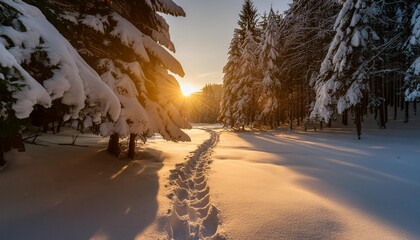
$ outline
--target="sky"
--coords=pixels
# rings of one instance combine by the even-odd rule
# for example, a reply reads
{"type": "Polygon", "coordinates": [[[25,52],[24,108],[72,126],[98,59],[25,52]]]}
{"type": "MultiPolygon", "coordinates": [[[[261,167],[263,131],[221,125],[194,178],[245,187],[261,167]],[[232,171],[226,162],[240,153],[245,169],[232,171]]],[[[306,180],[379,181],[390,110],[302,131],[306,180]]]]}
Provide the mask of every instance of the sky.
{"type": "MultiPolygon", "coordinates": [[[[196,91],[202,88],[206,83],[222,83],[223,76],[222,71],[227,59],[227,54],[229,46],[233,33],[233,29],[237,27],[237,23],[242,6],[244,0],[173,0],[184,9],[187,15],[186,17],[165,17],[170,26],[170,34],[176,48],[175,56],[181,63],[186,74],[184,78],[177,77],[181,87],[188,86],[196,91]]],[[[272,4],[274,11],[278,10],[281,12],[285,11],[288,7],[290,0],[254,0],[254,4],[257,8],[259,13],[268,12],[272,4]]]]}

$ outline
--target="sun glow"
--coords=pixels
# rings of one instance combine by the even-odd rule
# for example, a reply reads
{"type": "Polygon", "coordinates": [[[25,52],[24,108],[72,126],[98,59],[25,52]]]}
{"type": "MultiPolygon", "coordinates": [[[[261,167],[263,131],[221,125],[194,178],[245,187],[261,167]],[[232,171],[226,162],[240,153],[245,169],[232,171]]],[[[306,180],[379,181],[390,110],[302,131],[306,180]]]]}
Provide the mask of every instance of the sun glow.
{"type": "Polygon", "coordinates": [[[196,87],[192,85],[187,83],[182,83],[180,87],[181,87],[182,95],[186,97],[191,95],[191,94],[196,92],[200,90],[196,87]]]}

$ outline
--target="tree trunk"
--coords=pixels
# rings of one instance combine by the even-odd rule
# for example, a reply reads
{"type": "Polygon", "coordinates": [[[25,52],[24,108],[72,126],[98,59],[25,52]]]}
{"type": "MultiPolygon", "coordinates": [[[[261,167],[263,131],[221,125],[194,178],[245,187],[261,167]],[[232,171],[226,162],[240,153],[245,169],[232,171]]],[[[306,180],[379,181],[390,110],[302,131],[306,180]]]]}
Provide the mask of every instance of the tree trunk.
{"type": "Polygon", "coordinates": [[[414,115],[417,115],[417,103],[416,99],[413,103],[413,107],[414,115]]]}
{"type": "Polygon", "coordinates": [[[332,124],[332,122],[331,117],[328,122],[328,127],[331,128],[332,124]]]}
{"type": "Polygon", "coordinates": [[[128,154],[128,158],[130,159],[134,159],[135,155],[136,138],[138,136],[135,134],[130,134],[129,145],[128,154]]]}
{"type": "Polygon", "coordinates": [[[10,137],[6,137],[2,138],[2,149],[4,153],[6,153],[12,150],[12,142],[10,137]]]}
{"type": "Polygon", "coordinates": [[[385,129],[386,127],[385,115],[384,111],[385,105],[383,101],[379,108],[379,126],[381,129],[385,129]]]}
{"type": "Polygon", "coordinates": [[[4,155],[3,142],[3,138],[0,137],[0,168],[4,166],[6,163],[5,158],[4,160],[4,155]]]}
{"type": "Polygon", "coordinates": [[[118,134],[115,133],[111,135],[109,139],[108,147],[107,151],[111,154],[117,157],[119,156],[120,152],[119,138],[118,134]]]}
{"type": "Polygon", "coordinates": [[[397,119],[398,103],[399,103],[398,99],[397,86],[398,88],[397,83],[397,81],[393,81],[393,85],[394,95],[393,99],[394,103],[394,115],[393,119],[395,120],[397,119]]]}
{"type": "Polygon", "coordinates": [[[293,130],[293,114],[294,114],[292,105],[290,103],[289,112],[290,110],[289,115],[289,131],[293,130]]]}
{"type": "Polygon", "coordinates": [[[404,123],[408,123],[409,121],[409,102],[407,101],[406,100],[404,106],[405,104],[404,112],[405,110],[404,114],[405,112],[404,117],[405,115],[404,119],[404,123]]]}
{"type": "Polygon", "coordinates": [[[389,98],[389,87],[386,80],[385,82],[384,80],[383,84],[384,102],[384,115],[385,125],[388,121],[388,114],[389,98]]]}
{"type": "Polygon", "coordinates": [[[379,126],[381,129],[385,129],[386,128],[385,123],[385,116],[384,109],[386,106],[386,100],[385,102],[386,97],[383,95],[385,94],[384,89],[384,85],[383,79],[378,77],[375,80],[376,89],[375,90],[376,96],[382,98],[380,102],[381,102],[379,106],[377,108],[375,114],[375,119],[377,119],[379,126]]]}
{"type": "Polygon", "coordinates": [[[357,104],[355,107],[355,120],[356,130],[357,136],[360,141],[361,138],[361,110],[362,112],[360,104],[357,104]]]}
{"type": "Polygon", "coordinates": [[[25,152],[25,146],[23,140],[22,134],[19,133],[10,138],[11,142],[12,148],[17,149],[18,149],[19,152],[25,152]]]}
{"type": "Polygon", "coordinates": [[[345,110],[342,115],[342,124],[345,126],[349,125],[348,124],[348,110],[345,110]]]}

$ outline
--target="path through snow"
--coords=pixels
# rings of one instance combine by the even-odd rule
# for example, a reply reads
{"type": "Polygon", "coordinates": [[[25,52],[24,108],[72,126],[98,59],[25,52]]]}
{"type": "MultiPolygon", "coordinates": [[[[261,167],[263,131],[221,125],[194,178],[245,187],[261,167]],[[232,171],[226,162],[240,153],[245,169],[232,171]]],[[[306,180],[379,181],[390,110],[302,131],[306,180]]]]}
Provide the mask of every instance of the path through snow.
{"type": "Polygon", "coordinates": [[[205,130],[211,133],[211,137],[198,147],[198,149],[189,156],[184,163],[177,164],[175,169],[171,170],[170,181],[173,191],[168,197],[174,201],[168,217],[168,222],[167,231],[170,239],[224,239],[219,228],[219,210],[212,204],[210,196],[210,189],[207,182],[208,178],[207,173],[211,160],[213,149],[216,146],[219,139],[219,134],[211,130],[205,130]]]}

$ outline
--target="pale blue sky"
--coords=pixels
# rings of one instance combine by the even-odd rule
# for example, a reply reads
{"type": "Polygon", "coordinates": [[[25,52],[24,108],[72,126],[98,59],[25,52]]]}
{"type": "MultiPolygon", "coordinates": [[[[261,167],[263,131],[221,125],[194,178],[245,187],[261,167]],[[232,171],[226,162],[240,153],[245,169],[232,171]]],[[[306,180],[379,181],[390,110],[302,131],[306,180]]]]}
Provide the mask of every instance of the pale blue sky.
{"type": "MultiPolygon", "coordinates": [[[[176,47],[176,51],[175,56],[181,63],[187,75],[183,79],[178,78],[181,85],[186,84],[191,84],[198,89],[202,88],[206,83],[222,83],[223,74],[222,70],[227,60],[227,53],[233,30],[237,25],[238,16],[243,4],[243,0],[173,0],[178,4],[186,11],[187,17],[179,17],[175,18],[171,17],[167,17],[170,28],[171,37],[176,47]]],[[[269,11],[271,4],[274,10],[285,11],[288,7],[290,0],[254,0],[255,5],[261,14],[265,11],[269,11]]]]}

